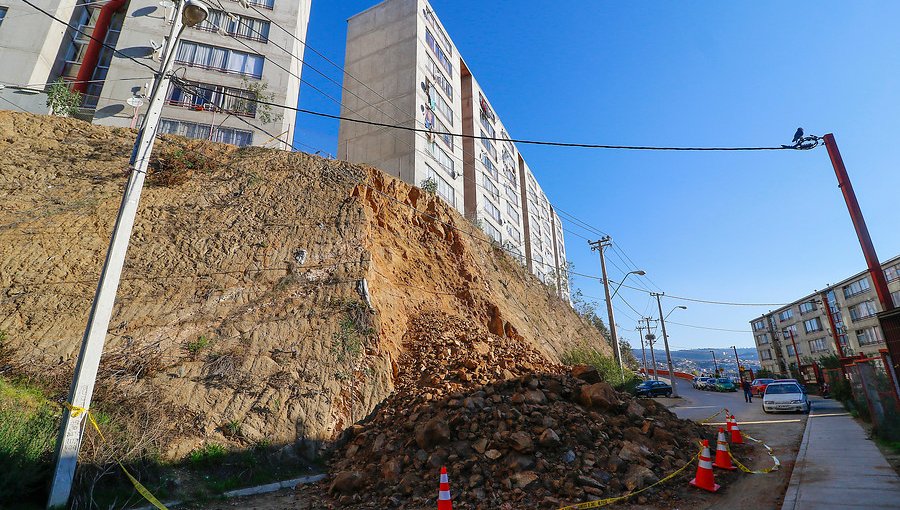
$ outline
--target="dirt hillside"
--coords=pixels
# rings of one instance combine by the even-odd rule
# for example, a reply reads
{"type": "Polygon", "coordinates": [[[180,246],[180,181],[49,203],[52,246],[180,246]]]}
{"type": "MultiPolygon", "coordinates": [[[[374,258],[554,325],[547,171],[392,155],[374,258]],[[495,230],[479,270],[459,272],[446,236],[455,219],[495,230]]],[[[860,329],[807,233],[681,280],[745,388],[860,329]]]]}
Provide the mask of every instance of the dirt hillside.
{"type": "MultiPolygon", "coordinates": [[[[209,440],[247,446],[263,440],[313,450],[371,413],[391,392],[401,374],[399,361],[413,318],[435,309],[484,333],[527,346],[552,363],[569,348],[585,343],[610,353],[605,340],[517,262],[489,243],[485,235],[438,199],[374,169],[299,153],[227,146],[164,136],[156,145],[154,167],[143,194],[103,358],[97,392],[100,402],[132,399],[155,411],[145,422],[160,428],[157,443],[167,457],[179,457],[209,440]]],[[[0,185],[4,198],[0,214],[0,329],[4,333],[10,371],[34,376],[64,394],[71,376],[121,194],[135,132],[95,126],[74,120],[0,112],[0,185]]],[[[484,383],[509,376],[499,364],[489,372],[454,374],[458,379],[484,383]]]]}

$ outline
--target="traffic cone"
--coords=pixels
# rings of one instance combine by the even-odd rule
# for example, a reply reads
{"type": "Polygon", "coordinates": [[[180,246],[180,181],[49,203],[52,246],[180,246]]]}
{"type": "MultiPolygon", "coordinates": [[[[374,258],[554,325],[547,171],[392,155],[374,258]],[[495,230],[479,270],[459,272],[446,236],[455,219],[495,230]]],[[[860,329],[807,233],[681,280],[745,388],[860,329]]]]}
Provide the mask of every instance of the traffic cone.
{"type": "Polygon", "coordinates": [[[692,486],[712,492],[717,492],[721,486],[714,483],[714,478],[708,440],[702,440],[703,449],[699,457],[698,468],[694,479],[689,482],[692,486]]]}
{"type": "Polygon", "coordinates": [[[448,477],[446,467],[442,467],[441,470],[440,475],[439,496],[437,510],[452,510],[452,503],[450,494],[448,477]]]}
{"type": "Polygon", "coordinates": [[[743,438],[736,420],[733,420],[731,431],[731,444],[744,444],[743,438]]]}
{"type": "Polygon", "coordinates": [[[733,428],[734,419],[733,415],[726,413],[726,429],[729,435],[730,433],[731,435],[732,426],[733,428]]]}
{"type": "Polygon", "coordinates": [[[716,455],[714,467],[729,470],[735,470],[736,468],[731,461],[731,457],[729,453],[728,446],[724,429],[720,427],[718,434],[716,455]]]}

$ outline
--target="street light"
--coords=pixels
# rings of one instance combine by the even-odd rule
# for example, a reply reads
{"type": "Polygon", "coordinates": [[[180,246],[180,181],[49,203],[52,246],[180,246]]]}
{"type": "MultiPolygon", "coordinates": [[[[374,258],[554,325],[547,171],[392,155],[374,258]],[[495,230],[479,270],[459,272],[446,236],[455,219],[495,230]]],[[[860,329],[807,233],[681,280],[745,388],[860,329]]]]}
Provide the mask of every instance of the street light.
{"type": "Polygon", "coordinates": [[[641,276],[643,276],[646,274],[645,271],[641,270],[637,270],[635,271],[631,271],[627,273],[623,276],[622,280],[618,285],[610,298],[614,298],[618,291],[622,286],[623,285],[625,280],[629,275],[634,274],[641,276]]]}
{"type": "Polygon", "coordinates": [[[64,413],[57,445],[56,463],[47,508],[66,507],[70,495],[84,428],[84,420],[88,417],[99,364],[112,313],[143,185],[170,81],[178,40],[185,26],[192,27],[205,20],[209,13],[208,7],[198,0],[184,0],[179,2],[160,67],[154,83],[147,112],[135,142],[130,162],[130,171],[87,324],[67,401],[73,411],[64,413]]]}
{"type": "Polygon", "coordinates": [[[683,305],[679,305],[673,308],[669,313],[664,316],[662,315],[661,296],[665,295],[662,293],[651,293],[651,295],[656,297],[658,305],[658,309],[661,319],[660,321],[662,330],[667,361],[667,366],[670,378],[670,382],[673,389],[672,396],[678,397],[676,378],[674,373],[674,369],[669,348],[667,332],[665,324],[665,319],[677,309],[687,309],[687,307],[683,305]]]}

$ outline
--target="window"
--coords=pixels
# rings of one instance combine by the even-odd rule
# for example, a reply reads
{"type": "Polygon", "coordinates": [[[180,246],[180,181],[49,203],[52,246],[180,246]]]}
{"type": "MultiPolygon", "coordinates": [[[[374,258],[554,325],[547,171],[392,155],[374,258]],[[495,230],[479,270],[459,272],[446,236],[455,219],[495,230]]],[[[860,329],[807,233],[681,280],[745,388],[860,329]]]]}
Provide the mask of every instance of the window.
{"type": "Polygon", "coordinates": [[[440,175],[429,165],[426,164],[426,179],[431,179],[437,183],[437,193],[451,206],[455,207],[455,189],[440,175]]]}
{"type": "Polygon", "coordinates": [[[496,122],[496,117],[493,111],[481,92],[479,92],[479,101],[480,113],[482,120],[486,120],[492,122],[496,122]]]}
{"type": "MultiPolygon", "coordinates": [[[[898,279],[900,279],[900,262],[885,269],[884,272],[886,280],[891,281],[898,279]]],[[[2,18],[2,15],[0,15],[0,18],[2,18]]]]}
{"type": "Polygon", "coordinates": [[[900,307],[900,291],[896,291],[890,294],[893,301],[893,303],[895,307],[900,307]]]}
{"type": "Polygon", "coordinates": [[[487,139],[487,136],[483,130],[480,131],[482,145],[485,149],[492,157],[495,161],[497,158],[497,152],[491,141],[487,139]]]}
{"type": "Polygon", "coordinates": [[[220,28],[230,35],[237,37],[267,43],[268,39],[271,22],[250,17],[243,16],[214,9],[210,9],[207,19],[195,26],[195,29],[211,32],[217,32],[220,28]]]}
{"type": "Polygon", "coordinates": [[[820,338],[815,340],[809,341],[810,353],[815,353],[829,350],[825,338],[820,338]]]}
{"type": "Polygon", "coordinates": [[[799,306],[799,310],[801,314],[805,314],[810,312],[816,310],[816,306],[814,301],[810,301],[802,303],[799,306]]]}
{"type": "Polygon", "coordinates": [[[426,81],[426,89],[429,103],[428,106],[432,111],[437,111],[446,119],[451,127],[453,124],[453,112],[452,108],[441,95],[437,93],[433,85],[430,81],[426,81]]]}
{"type": "Polygon", "coordinates": [[[0,7],[0,25],[2,25],[2,23],[5,17],[8,10],[8,8],[6,7],[0,7]]]}
{"type": "Polygon", "coordinates": [[[215,70],[226,73],[233,73],[258,78],[262,76],[263,65],[265,60],[264,56],[182,40],[175,57],[175,61],[181,64],[215,70]]]}
{"type": "Polygon", "coordinates": [[[792,318],[793,316],[793,311],[792,309],[788,309],[779,313],[778,316],[780,321],[783,322],[792,318]]]}
{"type": "Polygon", "coordinates": [[[851,320],[856,321],[874,316],[877,312],[873,300],[868,300],[852,306],[849,309],[851,320]]]}
{"type": "Polygon", "coordinates": [[[482,222],[482,228],[495,242],[500,243],[502,239],[501,238],[501,232],[494,226],[487,222],[482,222]]]}
{"type": "Polygon", "coordinates": [[[453,88],[451,83],[444,75],[441,70],[434,61],[429,56],[428,61],[427,68],[435,82],[447,95],[452,102],[453,99],[453,88]]]}
{"type": "Polygon", "coordinates": [[[790,338],[792,333],[796,336],[798,329],[797,331],[797,326],[798,325],[794,324],[782,330],[783,336],[783,338],[788,339],[790,338]]]}
{"type": "Polygon", "coordinates": [[[506,230],[511,241],[518,243],[522,242],[521,241],[521,235],[519,230],[515,227],[509,224],[507,224],[506,230]]]}
{"type": "Polygon", "coordinates": [[[757,343],[761,345],[764,344],[768,344],[769,342],[769,338],[768,334],[757,335],[757,343]]]}
{"type": "Polygon", "coordinates": [[[454,162],[449,155],[436,144],[436,142],[430,142],[426,144],[428,152],[451,176],[455,176],[454,167],[454,162]]]}
{"type": "Polygon", "coordinates": [[[500,195],[500,191],[496,184],[488,177],[488,174],[482,174],[482,183],[484,188],[486,192],[496,199],[499,199],[500,195]]]}
{"type": "Polygon", "coordinates": [[[507,213],[513,220],[517,225],[520,221],[520,215],[516,207],[513,203],[507,202],[507,213]]]}
{"type": "Polygon", "coordinates": [[[426,41],[428,45],[432,50],[438,61],[452,78],[453,73],[453,65],[444,50],[440,47],[429,29],[426,28],[426,41]]]}
{"type": "Polygon", "coordinates": [[[860,346],[868,345],[883,342],[883,338],[880,330],[877,326],[863,329],[856,330],[856,336],[860,346]]]}
{"type": "Polygon", "coordinates": [[[785,347],[787,347],[787,353],[789,356],[802,355],[802,350],[798,344],[796,351],[798,351],[795,353],[794,345],[793,344],[789,344],[785,347]]]}
{"type": "Polygon", "coordinates": [[[426,7],[423,11],[426,20],[436,31],[442,42],[447,49],[448,55],[453,56],[453,47],[449,39],[449,38],[439,25],[433,12],[426,7]]]}
{"type": "MultiPolygon", "coordinates": [[[[275,0],[246,0],[249,5],[261,7],[272,10],[274,7],[275,0]]],[[[243,0],[232,0],[238,2],[243,0]]]]}
{"type": "Polygon", "coordinates": [[[764,329],[765,329],[765,321],[763,320],[758,320],[753,322],[753,327],[754,331],[758,331],[764,329]]]}
{"type": "Polygon", "coordinates": [[[868,279],[864,277],[847,285],[843,287],[843,292],[846,299],[853,296],[869,290],[870,288],[868,279]]]}
{"type": "Polygon", "coordinates": [[[516,201],[518,200],[517,192],[515,190],[508,182],[505,186],[505,189],[506,195],[509,200],[516,201]]]}
{"type": "Polygon", "coordinates": [[[488,200],[485,200],[484,207],[484,211],[493,219],[499,223],[501,222],[501,214],[499,209],[493,203],[488,200]]]}
{"type": "Polygon", "coordinates": [[[764,349],[760,351],[762,361],[763,360],[770,360],[772,359],[772,355],[770,350],[768,349],[764,349]]]}
{"type": "Polygon", "coordinates": [[[815,317],[815,318],[804,321],[804,328],[806,333],[809,333],[822,330],[822,325],[821,321],[819,317],[815,317]]]}
{"type": "Polygon", "coordinates": [[[452,151],[454,148],[454,137],[449,134],[441,134],[444,133],[451,133],[448,127],[437,117],[432,115],[434,124],[430,127],[435,130],[434,136],[443,141],[444,144],[452,151]]]}
{"type": "Polygon", "coordinates": [[[487,133],[491,138],[495,138],[495,130],[493,126],[483,117],[481,119],[481,123],[484,128],[485,128],[487,133]]]}
{"type": "MultiPolygon", "coordinates": [[[[190,122],[164,119],[160,119],[158,132],[161,134],[174,134],[196,139],[210,139],[210,125],[190,122]]],[[[223,143],[233,144],[239,146],[246,146],[252,144],[253,132],[219,126],[214,129],[212,140],[223,143]]]]}
{"type": "Polygon", "coordinates": [[[499,174],[493,162],[489,159],[485,153],[482,153],[482,157],[481,160],[487,171],[494,179],[499,179],[499,174]]]}
{"type": "Polygon", "coordinates": [[[217,108],[231,114],[250,117],[255,117],[256,111],[255,95],[242,89],[195,82],[188,82],[184,89],[177,87],[173,84],[170,88],[167,98],[167,103],[171,105],[200,110],[211,104],[217,108]]]}

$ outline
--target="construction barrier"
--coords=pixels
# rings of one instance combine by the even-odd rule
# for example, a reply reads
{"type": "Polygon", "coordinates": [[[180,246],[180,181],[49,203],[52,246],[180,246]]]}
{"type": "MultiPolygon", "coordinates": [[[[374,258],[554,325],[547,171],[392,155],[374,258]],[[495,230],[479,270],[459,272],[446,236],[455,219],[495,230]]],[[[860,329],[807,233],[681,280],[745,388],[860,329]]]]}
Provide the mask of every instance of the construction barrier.
{"type": "MultiPolygon", "coordinates": [[[[133,485],[136,491],[150,503],[159,510],[168,510],[166,506],[162,503],[131,474],[118,459],[116,462],[133,485]]],[[[90,410],[82,407],[75,406],[65,401],[62,405],[70,411],[72,417],[76,418],[82,414],[86,414],[89,421],[98,434],[101,440],[105,442],[105,438],[96,420],[90,410]]]]}

